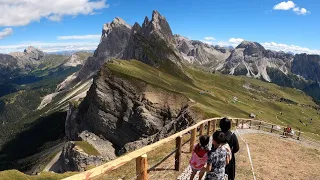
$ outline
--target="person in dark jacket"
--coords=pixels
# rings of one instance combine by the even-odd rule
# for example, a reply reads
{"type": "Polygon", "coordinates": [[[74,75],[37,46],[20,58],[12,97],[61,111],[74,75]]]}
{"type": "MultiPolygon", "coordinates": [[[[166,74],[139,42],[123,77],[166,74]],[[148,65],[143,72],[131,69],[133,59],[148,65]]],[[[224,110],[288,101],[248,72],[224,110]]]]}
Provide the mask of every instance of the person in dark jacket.
{"type": "Polygon", "coordinates": [[[239,143],[236,135],[230,131],[231,127],[231,121],[227,118],[222,118],[219,125],[220,127],[222,132],[225,133],[226,139],[231,149],[232,153],[232,158],[228,165],[227,164],[225,171],[227,175],[228,173],[228,179],[230,180],[234,180],[235,178],[235,172],[236,168],[235,163],[235,152],[236,154],[239,150],[239,143]]]}

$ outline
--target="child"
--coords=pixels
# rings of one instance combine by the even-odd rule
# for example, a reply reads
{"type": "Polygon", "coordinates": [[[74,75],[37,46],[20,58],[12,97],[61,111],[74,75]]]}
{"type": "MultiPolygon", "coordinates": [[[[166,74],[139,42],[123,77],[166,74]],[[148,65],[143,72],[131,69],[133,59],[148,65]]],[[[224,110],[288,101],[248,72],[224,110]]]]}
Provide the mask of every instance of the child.
{"type": "Polygon", "coordinates": [[[227,152],[226,148],[221,147],[225,144],[226,140],[225,134],[221,131],[217,131],[213,134],[212,141],[213,147],[211,151],[208,154],[208,158],[206,170],[207,172],[205,180],[224,180],[225,178],[225,170],[227,158],[227,152]]]}
{"type": "MultiPolygon", "coordinates": [[[[208,154],[209,150],[208,147],[209,141],[209,137],[207,136],[200,136],[199,141],[200,142],[196,145],[195,145],[190,162],[190,165],[192,169],[192,173],[190,177],[190,180],[194,180],[193,179],[197,172],[198,171],[202,170],[208,159],[208,154]]],[[[200,173],[199,175],[199,179],[201,179],[203,175],[203,173],[200,173]]]]}

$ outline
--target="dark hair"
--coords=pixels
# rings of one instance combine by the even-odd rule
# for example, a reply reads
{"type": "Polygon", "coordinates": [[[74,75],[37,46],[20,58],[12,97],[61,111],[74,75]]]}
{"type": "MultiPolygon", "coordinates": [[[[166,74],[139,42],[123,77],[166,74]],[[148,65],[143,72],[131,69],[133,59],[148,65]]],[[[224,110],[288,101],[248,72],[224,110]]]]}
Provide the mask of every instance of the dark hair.
{"type": "Polygon", "coordinates": [[[209,143],[209,136],[205,135],[201,135],[203,136],[200,136],[199,140],[200,144],[202,147],[206,147],[209,143]]]}
{"type": "Polygon", "coordinates": [[[223,118],[222,120],[221,118],[219,125],[221,129],[221,131],[225,133],[229,131],[231,127],[231,121],[227,118],[223,118]]]}
{"type": "Polygon", "coordinates": [[[218,144],[225,143],[226,142],[226,138],[224,133],[221,131],[216,131],[213,135],[212,137],[214,141],[215,140],[218,144]]]}

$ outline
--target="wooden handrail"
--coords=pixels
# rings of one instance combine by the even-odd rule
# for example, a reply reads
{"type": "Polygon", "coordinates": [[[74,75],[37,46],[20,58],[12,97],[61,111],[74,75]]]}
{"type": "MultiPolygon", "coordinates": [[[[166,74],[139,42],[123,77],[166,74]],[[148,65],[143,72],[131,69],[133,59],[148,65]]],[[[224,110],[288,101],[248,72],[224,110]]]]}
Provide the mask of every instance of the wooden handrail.
{"type": "Polygon", "coordinates": [[[185,134],[201,125],[201,124],[215,120],[222,119],[220,118],[212,118],[210,119],[202,120],[194,125],[187,128],[186,129],[179,132],[168,137],[158,141],[154,143],[136,150],[132,152],[126,154],[114,160],[108,162],[104,164],[87,171],[68,177],[62,180],[86,180],[100,175],[105,174],[112,170],[116,169],[121,166],[132,160],[133,160],[157,148],[166,143],[176,139],[176,138],[185,134]]]}
{"type": "MultiPolygon", "coordinates": [[[[214,118],[203,120],[181,131],[166,138],[160,140],[154,143],[141,148],[129,153],[123,155],[114,160],[108,162],[104,164],[87,171],[68,177],[62,180],[87,180],[107,173],[122,166],[132,160],[136,159],[137,164],[142,162],[147,164],[147,153],[154,150],[162,145],[171,141],[176,140],[176,145],[180,147],[176,147],[180,152],[177,152],[175,159],[181,158],[178,155],[181,155],[181,137],[185,134],[191,131],[191,135],[190,148],[195,144],[195,138],[197,129],[200,125],[200,134],[202,134],[203,128],[205,123],[207,123],[207,134],[210,135],[210,130],[212,127],[215,132],[216,125],[216,121],[223,118],[219,117],[218,118],[214,118]]],[[[275,124],[268,123],[264,121],[245,118],[228,118],[231,120],[236,120],[236,125],[239,125],[239,120],[243,121],[242,122],[242,128],[245,121],[249,121],[251,126],[251,122],[259,122],[258,128],[262,123],[272,125],[272,129],[275,124]]],[[[146,174],[148,165],[142,164],[137,170],[138,175],[139,179],[144,179],[149,175],[146,174]]],[[[180,163],[175,165],[176,170],[180,169],[180,163]]],[[[304,132],[299,131],[299,135],[304,132]]],[[[277,126],[283,127],[285,126],[278,125],[277,126]]]]}

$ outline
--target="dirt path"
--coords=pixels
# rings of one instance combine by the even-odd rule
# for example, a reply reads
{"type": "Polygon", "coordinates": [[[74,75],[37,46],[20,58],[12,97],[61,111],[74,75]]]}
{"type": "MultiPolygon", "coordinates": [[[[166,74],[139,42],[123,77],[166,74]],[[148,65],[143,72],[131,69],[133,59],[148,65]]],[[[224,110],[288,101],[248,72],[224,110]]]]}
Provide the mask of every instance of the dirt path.
{"type": "Polygon", "coordinates": [[[59,171],[57,164],[60,156],[62,152],[60,150],[60,152],[56,154],[56,155],[47,165],[44,169],[43,171],[45,172],[54,171],[52,172],[57,172],[59,171]]]}

